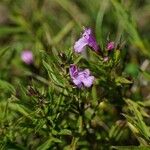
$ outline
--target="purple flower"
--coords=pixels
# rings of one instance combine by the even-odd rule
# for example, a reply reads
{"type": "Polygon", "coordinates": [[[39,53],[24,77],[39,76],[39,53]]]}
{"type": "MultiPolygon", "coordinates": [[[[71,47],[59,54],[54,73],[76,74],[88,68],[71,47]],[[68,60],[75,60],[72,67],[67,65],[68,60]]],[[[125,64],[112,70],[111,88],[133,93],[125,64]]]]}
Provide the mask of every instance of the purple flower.
{"type": "Polygon", "coordinates": [[[94,36],[93,35],[92,30],[90,28],[86,28],[88,29],[85,29],[83,34],[82,35],[82,36],[79,40],[75,42],[74,48],[75,52],[80,53],[85,49],[85,46],[89,46],[90,47],[95,51],[97,52],[99,49],[99,47],[94,36]]]}
{"type": "Polygon", "coordinates": [[[115,47],[115,43],[113,42],[109,42],[107,45],[107,50],[109,50],[109,51],[114,49],[115,47]]]}
{"type": "Polygon", "coordinates": [[[109,57],[107,56],[103,58],[103,61],[106,62],[109,60],[109,57]]]}
{"type": "Polygon", "coordinates": [[[77,66],[76,66],[72,64],[70,67],[69,72],[73,82],[76,86],[80,88],[84,86],[87,87],[91,87],[94,81],[94,76],[90,76],[90,72],[89,69],[81,70],[83,71],[79,70],[78,70],[77,66]]]}
{"type": "Polygon", "coordinates": [[[33,63],[33,55],[31,51],[27,50],[23,51],[21,54],[21,58],[23,62],[29,65],[33,63]]]}

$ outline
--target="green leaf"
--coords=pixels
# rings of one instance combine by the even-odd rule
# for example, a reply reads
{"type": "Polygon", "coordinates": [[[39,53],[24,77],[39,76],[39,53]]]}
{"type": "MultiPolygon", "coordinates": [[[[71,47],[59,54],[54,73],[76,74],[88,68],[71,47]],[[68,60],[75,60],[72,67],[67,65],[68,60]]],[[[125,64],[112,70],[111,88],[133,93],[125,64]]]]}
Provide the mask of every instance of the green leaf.
{"type": "Polygon", "coordinates": [[[15,34],[23,32],[22,28],[18,27],[12,27],[0,26],[0,37],[5,36],[9,34],[14,34],[15,32],[15,34]]]}
{"type": "Polygon", "coordinates": [[[9,47],[6,47],[2,49],[0,51],[0,59],[9,49],[9,47]]]}
{"type": "Polygon", "coordinates": [[[104,0],[100,2],[102,3],[98,6],[100,6],[96,17],[96,28],[95,26],[96,30],[96,36],[97,38],[100,42],[101,48],[103,48],[103,44],[102,40],[103,42],[102,34],[103,36],[102,31],[102,25],[104,16],[107,10],[109,4],[109,0],[104,0]]]}
{"type": "Polygon", "coordinates": [[[115,50],[114,52],[113,59],[115,64],[118,64],[120,60],[121,55],[120,54],[120,50],[115,50]]]}
{"type": "Polygon", "coordinates": [[[72,135],[72,132],[70,130],[66,129],[62,129],[59,133],[59,135],[72,135]]]}
{"type": "Polygon", "coordinates": [[[74,22],[72,21],[68,21],[70,22],[66,24],[64,28],[62,28],[62,30],[52,39],[53,41],[54,46],[55,45],[59,43],[60,41],[64,39],[65,35],[69,33],[70,31],[70,29],[71,31],[74,25],[74,22]]]}
{"type": "Polygon", "coordinates": [[[51,139],[49,139],[37,148],[37,150],[46,150],[51,147],[53,143],[61,143],[62,141],[60,139],[52,137],[49,138],[51,139]]]}
{"type": "Polygon", "coordinates": [[[129,80],[123,77],[119,76],[120,77],[116,77],[115,81],[117,85],[125,84],[129,84],[133,83],[129,80]]]}
{"type": "Polygon", "coordinates": [[[116,141],[120,141],[119,140],[121,137],[124,131],[122,127],[124,126],[118,126],[120,125],[116,124],[112,126],[109,132],[109,136],[111,139],[115,139],[116,141]]]}
{"type": "Polygon", "coordinates": [[[142,71],[142,75],[148,80],[150,80],[150,73],[145,71],[142,71]]]}
{"type": "Polygon", "coordinates": [[[10,98],[4,101],[4,100],[0,102],[0,107],[2,110],[5,109],[5,114],[6,116],[6,112],[8,117],[9,114],[11,116],[13,114],[18,114],[19,113],[29,119],[33,120],[34,118],[32,114],[31,116],[31,111],[26,107],[20,104],[13,102],[11,101],[14,101],[13,97],[10,97],[10,98]],[[10,113],[7,112],[12,112],[10,113]]]}
{"type": "Polygon", "coordinates": [[[77,138],[73,137],[71,144],[65,147],[64,150],[76,150],[77,148],[77,143],[79,139],[80,138],[77,138]]]}
{"type": "Polygon", "coordinates": [[[79,116],[77,123],[78,131],[80,134],[82,132],[83,128],[83,121],[82,116],[79,116]]]}
{"type": "Polygon", "coordinates": [[[131,20],[128,14],[128,13],[125,8],[119,1],[115,0],[111,0],[112,3],[115,9],[115,13],[118,18],[118,20],[121,22],[119,22],[123,28],[124,28],[127,33],[129,33],[130,37],[130,39],[129,37],[131,43],[135,45],[139,48],[141,53],[145,54],[146,56],[150,57],[149,48],[145,47],[144,43],[136,29],[136,28],[133,23],[133,21],[135,22],[132,17],[132,22],[131,20]]]}
{"type": "MultiPolygon", "coordinates": [[[[134,125],[129,122],[128,121],[128,125],[130,129],[131,129],[134,134],[138,134],[139,132],[139,131],[134,125]]],[[[127,116],[126,115],[126,117],[127,117],[127,116]]]]}
{"type": "Polygon", "coordinates": [[[74,64],[78,64],[79,62],[83,57],[84,56],[79,56],[74,62],[74,64]]]}
{"type": "Polygon", "coordinates": [[[32,120],[33,118],[34,117],[30,115],[31,113],[31,111],[27,108],[20,104],[14,103],[10,103],[9,102],[8,107],[14,111],[16,111],[20,113],[28,118],[32,120]]]}
{"type": "Polygon", "coordinates": [[[10,92],[13,93],[15,93],[16,90],[15,89],[13,86],[14,85],[12,85],[6,81],[2,80],[0,80],[0,89],[4,89],[2,90],[10,92]]]}
{"type": "Polygon", "coordinates": [[[139,110],[141,109],[139,105],[137,104],[139,103],[136,103],[128,99],[127,98],[126,103],[128,104],[128,108],[132,113],[133,111],[133,116],[129,115],[131,116],[125,115],[125,116],[127,119],[129,123],[128,125],[130,125],[128,126],[132,128],[130,129],[136,129],[132,131],[138,132],[136,131],[139,131],[140,134],[146,138],[144,139],[149,141],[150,136],[150,132],[149,129],[145,123],[142,116],[141,112],[139,110]]]}
{"type": "Polygon", "coordinates": [[[137,77],[139,73],[139,69],[138,65],[133,63],[129,63],[129,65],[128,63],[125,69],[125,72],[132,76],[133,77],[137,77]]]}
{"type": "Polygon", "coordinates": [[[51,78],[53,82],[58,85],[62,87],[64,87],[63,83],[62,85],[62,80],[59,80],[57,79],[59,72],[56,74],[54,72],[51,66],[44,61],[43,60],[43,64],[48,73],[48,74],[50,78],[50,80],[51,78]]]}
{"type": "Polygon", "coordinates": [[[111,149],[120,150],[149,150],[150,148],[150,146],[112,146],[111,149]]]}

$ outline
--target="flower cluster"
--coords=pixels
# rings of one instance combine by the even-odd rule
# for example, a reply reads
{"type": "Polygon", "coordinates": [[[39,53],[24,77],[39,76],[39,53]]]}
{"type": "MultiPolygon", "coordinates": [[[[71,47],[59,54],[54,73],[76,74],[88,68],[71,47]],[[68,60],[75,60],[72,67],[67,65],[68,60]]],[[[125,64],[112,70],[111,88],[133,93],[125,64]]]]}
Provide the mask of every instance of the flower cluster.
{"type": "MultiPolygon", "coordinates": [[[[84,70],[77,68],[77,66],[73,64],[71,64],[69,70],[70,76],[72,80],[72,81],[78,88],[87,87],[91,87],[94,81],[95,77],[91,75],[91,74],[89,69],[84,69],[84,70]]],[[[84,51],[87,46],[92,49],[92,50],[98,54],[100,54],[100,50],[101,51],[100,47],[97,43],[93,33],[91,29],[90,28],[86,28],[83,33],[81,37],[75,42],[74,47],[74,51],[78,53],[80,53],[84,51]]],[[[29,50],[24,50],[21,54],[21,58],[24,63],[28,65],[32,65],[34,60],[33,57],[33,53],[29,50]]],[[[115,43],[112,41],[107,44],[106,49],[108,52],[113,50],[115,47],[115,43]]],[[[104,58],[103,56],[103,61],[106,62],[110,59],[108,58],[110,57],[106,56],[104,58]]]]}
{"type": "Polygon", "coordinates": [[[81,70],[78,69],[77,66],[76,67],[73,63],[70,67],[69,72],[73,82],[76,86],[80,88],[84,86],[86,87],[90,87],[93,83],[94,79],[94,76],[91,76],[90,73],[89,69],[81,70]]]}
{"type": "MultiPolygon", "coordinates": [[[[73,83],[79,88],[84,87],[82,86],[87,87],[91,87],[93,83],[95,78],[93,77],[95,76],[90,75],[90,73],[89,69],[82,70],[78,69],[76,65],[72,64],[72,66],[71,64],[69,70],[70,76],[71,78],[73,83]]],[[[99,53],[101,50],[99,45],[97,44],[96,39],[93,34],[92,30],[90,28],[86,28],[83,33],[81,37],[82,38],[80,38],[75,42],[74,46],[74,50],[75,52],[80,53],[84,51],[87,46],[91,48],[91,49],[97,53],[99,53]]],[[[112,41],[113,42],[109,42],[106,47],[107,51],[112,51],[115,47],[115,43],[112,41]]],[[[104,62],[108,61],[110,59],[107,56],[103,58],[104,62]]]]}

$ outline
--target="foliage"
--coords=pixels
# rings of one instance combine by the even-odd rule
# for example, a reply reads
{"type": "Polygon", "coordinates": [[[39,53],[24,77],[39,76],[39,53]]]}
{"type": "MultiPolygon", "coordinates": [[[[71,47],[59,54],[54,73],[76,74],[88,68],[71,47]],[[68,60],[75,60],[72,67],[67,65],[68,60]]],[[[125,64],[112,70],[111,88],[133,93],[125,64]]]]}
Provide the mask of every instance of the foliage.
{"type": "Polygon", "coordinates": [[[57,0],[53,1],[45,0],[1,0],[0,5],[0,38],[0,142],[0,150],[10,149],[19,150],[35,149],[39,150],[56,149],[72,150],[79,149],[127,149],[146,150],[150,149],[150,109],[150,85],[150,57],[149,42],[150,38],[148,33],[149,27],[148,21],[150,4],[148,0],[127,0],[123,1],[111,0],[57,0]],[[74,42],[79,38],[83,26],[90,27],[94,30],[97,41],[100,45],[104,55],[109,57],[109,60],[105,62],[102,56],[87,48],[84,54],[76,54],[73,49],[74,42]],[[70,64],[76,64],[81,68],[88,68],[96,79],[92,87],[79,89],[72,82],[69,75],[69,68],[70,64]],[[20,56],[22,51],[27,49],[32,50],[34,57],[34,64],[28,65],[22,62],[20,56]],[[115,41],[117,46],[113,51],[109,52],[105,49],[108,41],[115,41]]]}

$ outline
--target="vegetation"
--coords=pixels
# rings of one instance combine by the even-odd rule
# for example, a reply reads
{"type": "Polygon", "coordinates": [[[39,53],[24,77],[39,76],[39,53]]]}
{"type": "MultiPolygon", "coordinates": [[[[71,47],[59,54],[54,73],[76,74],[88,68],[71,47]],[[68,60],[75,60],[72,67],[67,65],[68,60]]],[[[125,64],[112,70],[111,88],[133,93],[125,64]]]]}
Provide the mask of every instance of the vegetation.
{"type": "Polygon", "coordinates": [[[83,150],[106,150],[110,149],[125,150],[150,150],[150,46],[149,22],[150,12],[150,4],[149,0],[51,0],[0,0],[0,101],[0,150],[46,150],[50,149],[55,150],[59,149],[70,150],[80,149],[83,150]],[[79,40],[83,31],[83,27],[92,29],[96,40],[100,47],[98,52],[87,46],[85,51],[81,53],[76,53],[74,49],[75,42],[79,40]],[[84,69],[89,69],[91,75],[94,79],[92,86],[87,87],[81,79],[82,87],[76,86],[73,75],[70,76],[69,70],[72,63],[82,70],[77,72],[82,74],[84,69]],[[115,48],[109,51],[107,46],[112,40],[115,44],[115,48]],[[22,52],[28,52],[29,59],[24,58],[22,52]]]}

